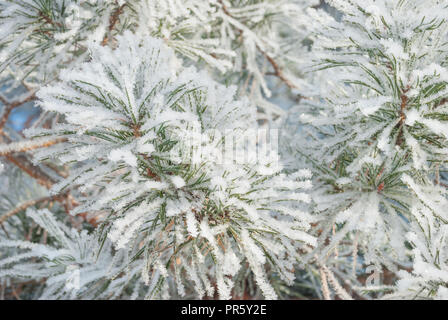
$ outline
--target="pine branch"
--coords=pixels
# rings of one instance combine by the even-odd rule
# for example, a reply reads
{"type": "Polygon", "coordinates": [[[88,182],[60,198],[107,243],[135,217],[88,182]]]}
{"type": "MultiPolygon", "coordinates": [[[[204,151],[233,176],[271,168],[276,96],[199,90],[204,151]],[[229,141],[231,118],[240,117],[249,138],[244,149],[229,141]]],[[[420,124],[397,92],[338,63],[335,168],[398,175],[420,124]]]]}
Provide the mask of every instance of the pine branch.
{"type": "Polygon", "coordinates": [[[328,280],[331,285],[339,297],[345,300],[353,300],[353,299],[347,292],[339,283],[330,269],[324,265],[323,264],[322,268],[328,278],[328,280]]]}
{"type": "MultiPolygon", "coordinates": [[[[283,82],[290,88],[293,89],[297,89],[298,87],[291,82],[293,81],[290,80],[285,76],[283,71],[279,66],[275,59],[266,52],[264,51],[257,45],[258,46],[256,46],[259,51],[268,61],[271,65],[273,67],[274,71],[274,72],[270,74],[273,75],[277,77],[283,82]]],[[[224,3],[223,0],[218,0],[224,13],[231,18],[237,20],[229,11],[227,7],[224,3]]],[[[241,37],[243,35],[244,31],[236,27],[235,27],[239,32],[241,37]]]]}
{"type": "Polygon", "coordinates": [[[45,22],[49,24],[57,27],[61,28],[64,26],[61,23],[57,22],[56,22],[50,17],[44,13],[42,12],[40,12],[39,15],[45,22]]]}
{"type": "Polygon", "coordinates": [[[2,116],[0,119],[0,134],[3,134],[3,129],[9,117],[9,116],[13,109],[18,107],[28,102],[32,101],[36,99],[35,92],[31,92],[27,97],[22,100],[15,101],[11,102],[8,102],[4,97],[0,95],[0,101],[4,106],[4,108],[2,116]]]}
{"type": "Polygon", "coordinates": [[[35,179],[40,184],[48,189],[51,188],[55,181],[46,174],[37,166],[33,164],[23,155],[12,155],[8,154],[4,157],[12,163],[25,172],[30,176],[35,179]]]}
{"type": "Polygon", "coordinates": [[[400,119],[398,124],[397,125],[400,131],[399,132],[396,142],[399,147],[403,142],[403,136],[402,138],[403,132],[403,127],[405,123],[406,119],[405,112],[409,98],[406,94],[409,90],[410,89],[408,86],[407,88],[403,90],[401,95],[400,98],[401,101],[400,106],[400,116],[399,114],[400,119]]]}
{"type": "Polygon", "coordinates": [[[321,282],[321,287],[323,296],[325,300],[331,300],[330,292],[328,284],[327,277],[326,273],[323,267],[321,267],[320,266],[319,271],[321,282]]]}
{"type": "Polygon", "coordinates": [[[262,53],[269,62],[273,68],[274,70],[273,75],[277,77],[286,84],[289,88],[294,89],[298,89],[298,87],[291,81],[285,76],[282,70],[271,56],[257,46],[258,50],[262,53]]]}
{"type": "Polygon", "coordinates": [[[109,20],[108,32],[104,37],[101,44],[102,46],[106,46],[107,45],[109,41],[110,33],[112,32],[116,25],[119,20],[119,17],[123,12],[126,5],[126,3],[123,4],[117,8],[111,16],[109,20]]]}

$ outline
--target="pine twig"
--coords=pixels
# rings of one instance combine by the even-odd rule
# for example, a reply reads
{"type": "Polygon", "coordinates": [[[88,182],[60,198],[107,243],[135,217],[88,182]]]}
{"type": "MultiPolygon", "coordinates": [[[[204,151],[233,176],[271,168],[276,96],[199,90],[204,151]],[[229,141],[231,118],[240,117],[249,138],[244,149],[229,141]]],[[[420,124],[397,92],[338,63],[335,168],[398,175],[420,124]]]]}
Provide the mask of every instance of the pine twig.
{"type": "Polygon", "coordinates": [[[320,266],[319,270],[321,281],[322,293],[325,300],[331,300],[329,287],[326,274],[323,268],[321,267],[320,266]]]}
{"type": "MultiPolygon", "coordinates": [[[[115,27],[115,26],[119,20],[119,16],[123,13],[126,3],[124,3],[124,4],[117,8],[110,18],[109,22],[108,31],[109,33],[112,32],[115,27]]],[[[106,34],[103,39],[101,43],[102,46],[106,46],[109,40],[109,36],[106,34]]]]}
{"type": "Polygon", "coordinates": [[[51,17],[50,17],[42,12],[40,12],[39,16],[47,23],[51,25],[55,26],[59,28],[61,28],[64,26],[59,22],[54,21],[51,17]]]}
{"type": "Polygon", "coordinates": [[[400,119],[398,125],[400,131],[397,137],[396,143],[400,146],[403,142],[403,127],[405,123],[406,119],[405,110],[406,110],[409,98],[406,94],[409,90],[411,88],[407,87],[405,90],[404,88],[400,97],[401,102],[400,105],[400,119]]]}
{"type": "MultiPolygon", "coordinates": [[[[274,70],[275,71],[269,74],[275,76],[277,77],[290,88],[293,89],[297,89],[298,87],[291,82],[284,74],[283,71],[273,57],[263,50],[257,45],[258,46],[256,46],[258,50],[268,61],[271,65],[274,70]]],[[[237,20],[230,12],[227,7],[222,0],[218,0],[218,2],[221,6],[224,13],[225,14],[231,18],[237,20]]],[[[243,30],[237,28],[241,35],[243,34],[243,30]]]]}
{"type": "Polygon", "coordinates": [[[334,289],[337,295],[341,298],[345,300],[353,300],[353,299],[347,292],[339,283],[332,272],[324,265],[321,267],[327,276],[329,282],[334,289]]]}
{"type": "Polygon", "coordinates": [[[260,48],[257,46],[258,49],[268,61],[271,65],[275,71],[271,74],[277,77],[289,87],[289,88],[294,89],[298,89],[298,87],[290,80],[284,75],[283,71],[278,65],[274,58],[272,57],[260,48]]]}
{"type": "Polygon", "coordinates": [[[12,163],[22,170],[37,181],[41,185],[49,189],[51,188],[54,183],[53,179],[46,174],[37,166],[31,163],[25,156],[21,155],[16,155],[18,156],[7,154],[9,155],[5,155],[5,158],[12,163]]]}
{"type": "Polygon", "coordinates": [[[355,278],[356,276],[357,261],[358,251],[358,240],[359,236],[358,231],[355,235],[355,238],[353,243],[352,260],[353,258],[352,265],[352,273],[355,278]]]}
{"type": "Polygon", "coordinates": [[[7,219],[13,216],[30,207],[43,202],[54,201],[59,201],[63,199],[66,195],[67,194],[59,194],[59,195],[43,197],[38,199],[29,200],[21,204],[17,207],[12,210],[1,216],[0,217],[0,225],[4,223],[7,219]]]}

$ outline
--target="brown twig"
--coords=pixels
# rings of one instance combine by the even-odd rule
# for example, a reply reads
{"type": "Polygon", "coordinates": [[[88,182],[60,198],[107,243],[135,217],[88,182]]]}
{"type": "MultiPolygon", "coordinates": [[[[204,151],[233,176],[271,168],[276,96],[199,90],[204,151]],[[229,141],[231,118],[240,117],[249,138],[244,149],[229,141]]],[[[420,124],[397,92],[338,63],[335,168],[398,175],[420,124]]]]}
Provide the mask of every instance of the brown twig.
{"type": "Polygon", "coordinates": [[[17,214],[26,209],[39,203],[47,202],[52,201],[59,201],[68,195],[66,194],[59,195],[51,196],[50,196],[37,199],[29,200],[21,204],[17,207],[12,210],[1,216],[0,217],[0,224],[2,224],[9,218],[17,214]]]}
{"type": "MultiPolygon", "coordinates": [[[[37,166],[33,165],[31,161],[23,154],[18,155],[7,154],[3,156],[10,162],[26,173],[31,177],[37,180],[38,183],[44,186],[49,189],[55,181],[48,175],[37,166]]],[[[0,142],[6,142],[10,143],[12,142],[7,132],[3,132],[3,136],[0,136],[0,142]]],[[[62,173],[58,172],[56,168],[51,168],[51,164],[44,164],[48,167],[54,171],[63,178],[67,176],[62,173]]]]}
{"type": "Polygon", "coordinates": [[[440,100],[435,106],[435,108],[436,108],[447,103],[448,102],[448,98],[444,98],[440,100]]]}
{"type": "MultiPolygon", "coordinates": [[[[298,87],[291,82],[284,74],[282,70],[279,66],[278,64],[273,57],[271,57],[268,53],[263,50],[257,45],[258,46],[256,46],[259,51],[268,61],[271,65],[274,70],[274,72],[267,73],[270,75],[276,76],[290,88],[293,89],[297,89],[298,87]]],[[[225,14],[231,18],[236,20],[232,15],[225,4],[224,4],[222,0],[218,0],[218,2],[221,6],[224,13],[225,14]]],[[[239,29],[240,28],[235,27],[240,33],[241,36],[243,34],[243,30],[239,29]]]]}
{"type": "Polygon", "coordinates": [[[10,239],[9,233],[7,231],[3,224],[0,224],[0,226],[4,232],[7,238],[10,239]]]}
{"type": "Polygon", "coordinates": [[[65,138],[55,138],[57,139],[40,141],[37,140],[34,144],[32,144],[33,140],[27,141],[21,141],[17,142],[17,147],[13,149],[10,150],[0,151],[0,156],[4,156],[8,154],[20,152],[25,152],[33,150],[40,148],[44,148],[63,142],[67,141],[67,139],[65,138]],[[23,144],[20,143],[23,142],[23,144]]]}
{"type": "Polygon", "coordinates": [[[57,27],[61,28],[64,26],[61,23],[57,22],[55,22],[52,18],[47,15],[43,14],[45,13],[40,12],[39,16],[47,23],[57,27]]]}
{"type": "Polygon", "coordinates": [[[408,102],[408,97],[406,94],[409,90],[409,85],[407,88],[403,90],[401,95],[400,97],[401,101],[400,106],[400,119],[398,125],[397,125],[400,131],[397,137],[396,144],[400,146],[402,143],[403,137],[403,127],[405,123],[406,117],[405,112],[408,102]]]}
{"type": "Polygon", "coordinates": [[[0,103],[1,101],[3,105],[4,103],[4,111],[2,116],[0,119],[0,134],[4,133],[3,132],[4,125],[5,125],[9,117],[9,116],[13,109],[33,100],[36,99],[35,93],[34,92],[25,98],[25,99],[12,102],[8,102],[5,98],[0,95],[0,103]]]}
{"type": "Polygon", "coordinates": [[[21,155],[5,155],[6,159],[12,163],[25,172],[33,178],[40,184],[48,189],[51,188],[55,181],[41,170],[38,166],[36,166],[29,161],[25,156],[21,155]]]}
{"type": "Polygon", "coordinates": [[[400,113],[400,124],[404,122],[406,118],[404,112],[408,101],[408,97],[407,97],[404,92],[401,96],[400,113]]]}
{"type": "Polygon", "coordinates": [[[275,71],[271,74],[275,76],[276,76],[290,88],[293,89],[298,89],[298,87],[294,84],[288,79],[287,79],[282,70],[278,65],[274,59],[264,51],[262,50],[257,46],[258,50],[261,52],[271,65],[275,71]]]}
{"type": "MultiPolygon", "coordinates": [[[[115,26],[119,20],[119,16],[121,15],[124,10],[126,3],[116,9],[114,13],[111,16],[109,20],[109,24],[108,29],[109,33],[112,32],[115,27],[115,26]]],[[[109,36],[106,34],[103,39],[101,45],[103,46],[107,45],[107,44],[109,40],[109,36]]]]}

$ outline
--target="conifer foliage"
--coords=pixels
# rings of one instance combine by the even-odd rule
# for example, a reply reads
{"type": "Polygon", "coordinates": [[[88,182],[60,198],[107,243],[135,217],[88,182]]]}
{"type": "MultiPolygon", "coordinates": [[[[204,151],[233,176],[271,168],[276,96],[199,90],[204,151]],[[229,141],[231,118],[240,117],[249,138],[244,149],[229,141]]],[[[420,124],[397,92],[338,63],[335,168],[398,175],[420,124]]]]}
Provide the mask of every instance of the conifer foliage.
{"type": "MultiPolygon", "coordinates": [[[[426,243],[434,246],[434,241],[428,232],[447,222],[447,209],[446,186],[443,182],[447,156],[447,127],[446,51],[447,7],[442,1],[409,1],[329,1],[343,15],[341,22],[322,12],[312,12],[317,21],[315,51],[317,58],[311,68],[319,73],[328,72],[334,75],[334,82],[322,87],[321,100],[306,101],[296,109],[302,122],[308,126],[308,135],[301,134],[300,156],[313,164],[316,170],[316,211],[321,215],[322,241],[331,236],[330,244],[317,249],[321,261],[326,255],[340,246],[347,249],[347,238],[353,254],[353,270],[360,254],[364,264],[374,264],[380,268],[384,266],[395,272],[407,264],[407,245],[411,244],[408,232],[416,232],[427,237],[426,243]]],[[[419,248],[412,251],[416,259],[429,259],[428,264],[437,256],[430,258],[429,253],[445,249],[442,243],[428,249],[428,254],[420,258],[419,248]]],[[[414,244],[420,246],[426,241],[420,240],[414,244]]],[[[429,289],[428,295],[435,294],[429,289]]]]}
{"type": "Polygon", "coordinates": [[[263,293],[272,299],[276,295],[268,284],[265,273],[260,267],[266,263],[267,256],[285,279],[291,281],[293,277],[291,270],[297,255],[288,251],[295,246],[291,240],[313,243],[315,239],[304,232],[309,228],[308,214],[293,210],[296,202],[309,201],[309,197],[298,190],[310,187],[306,170],[286,176],[271,162],[241,162],[216,158],[228,138],[216,136],[221,132],[225,134],[244,133],[249,127],[255,127],[254,110],[246,102],[233,100],[235,90],[216,83],[205,74],[200,74],[191,68],[176,67],[173,52],[158,39],[148,38],[141,40],[128,32],[116,38],[120,45],[114,50],[104,46],[93,49],[91,60],[74,69],[64,70],[60,76],[61,82],[42,88],[38,94],[43,109],[64,114],[66,122],[49,130],[28,130],[26,134],[39,135],[51,134],[55,138],[66,138],[64,142],[36,154],[37,159],[56,158],[65,163],[83,160],[76,169],[75,174],[53,186],[51,192],[58,193],[75,184],[82,184],[81,191],[97,190],[72,212],[95,212],[107,210],[110,214],[102,232],[115,243],[117,249],[125,249],[133,260],[141,257],[144,263],[142,276],[146,284],[156,283],[161,286],[172,263],[178,278],[179,293],[183,295],[182,275],[185,271],[195,284],[195,289],[200,296],[213,294],[213,289],[207,277],[207,261],[212,259],[215,266],[211,271],[215,274],[220,297],[229,298],[232,284],[225,276],[234,276],[244,262],[249,264],[263,293]],[[158,270],[154,278],[149,275],[158,270]]]}

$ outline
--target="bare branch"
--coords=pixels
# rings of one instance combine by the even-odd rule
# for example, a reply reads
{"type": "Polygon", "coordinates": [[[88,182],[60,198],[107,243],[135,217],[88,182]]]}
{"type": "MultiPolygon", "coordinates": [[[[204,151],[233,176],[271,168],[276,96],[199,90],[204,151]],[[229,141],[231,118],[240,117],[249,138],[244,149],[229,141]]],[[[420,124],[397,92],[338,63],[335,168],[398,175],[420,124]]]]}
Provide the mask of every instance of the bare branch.
{"type": "MultiPolygon", "coordinates": [[[[282,70],[279,66],[275,59],[257,45],[258,46],[256,46],[259,51],[268,61],[271,65],[274,70],[274,72],[268,74],[278,77],[282,82],[284,82],[289,88],[293,89],[297,89],[298,87],[290,80],[285,76],[282,70]]],[[[222,0],[218,0],[218,3],[220,3],[223,11],[226,15],[233,19],[237,20],[231,14],[226,6],[223,2],[222,0]]],[[[241,33],[239,34],[243,34],[243,30],[237,28],[237,30],[241,33]]]]}
{"type": "Polygon", "coordinates": [[[30,207],[40,203],[54,201],[59,201],[63,199],[63,198],[67,196],[66,194],[61,194],[63,195],[59,195],[44,197],[37,199],[29,200],[21,204],[12,210],[1,216],[0,217],[0,224],[2,224],[9,218],[25,210],[30,207]]]}
{"type": "Polygon", "coordinates": [[[48,147],[58,143],[64,142],[68,139],[62,138],[51,138],[46,137],[42,138],[38,138],[29,140],[25,140],[11,143],[7,144],[0,144],[0,156],[4,156],[8,154],[19,152],[25,152],[30,151],[35,149],[48,147]]]}
{"type": "Polygon", "coordinates": [[[31,163],[25,156],[21,155],[14,156],[12,155],[5,155],[6,159],[12,163],[25,172],[33,178],[40,184],[44,186],[48,189],[51,188],[55,181],[46,174],[37,166],[31,163]]]}
{"type": "MultiPolygon", "coordinates": [[[[119,17],[122,13],[126,4],[126,3],[117,8],[110,18],[109,23],[108,29],[109,33],[112,32],[115,27],[116,23],[119,21],[119,17]]],[[[103,46],[107,45],[107,44],[109,40],[109,36],[106,34],[103,39],[102,43],[100,44],[103,46]]]]}

